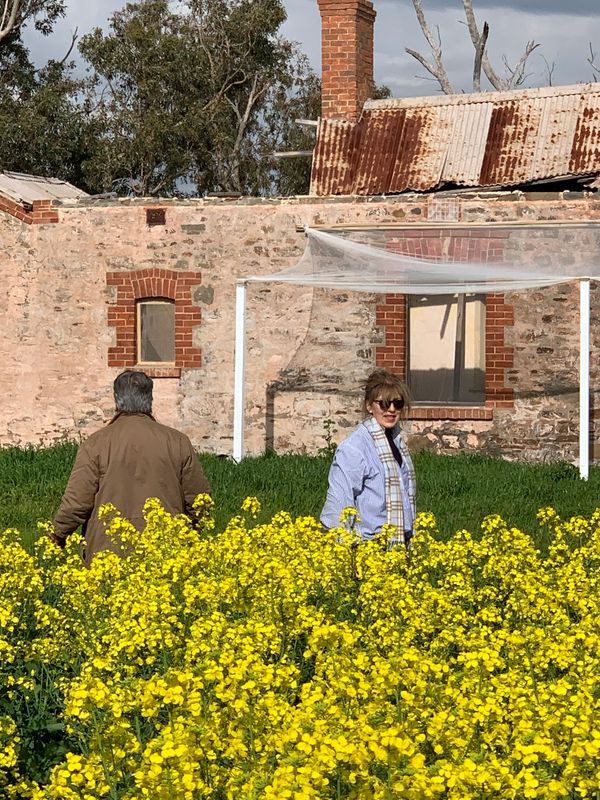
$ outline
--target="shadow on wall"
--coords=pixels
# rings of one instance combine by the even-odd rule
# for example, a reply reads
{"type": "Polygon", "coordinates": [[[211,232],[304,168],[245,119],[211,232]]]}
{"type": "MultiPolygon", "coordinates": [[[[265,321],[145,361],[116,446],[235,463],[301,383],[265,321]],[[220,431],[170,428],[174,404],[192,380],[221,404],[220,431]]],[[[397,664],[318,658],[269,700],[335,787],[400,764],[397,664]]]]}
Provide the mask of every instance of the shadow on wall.
{"type": "Polygon", "coordinates": [[[485,400],[485,372],[480,369],[461,369],[458,378],[454,370],[449,368],[440,368],[431,370],[411,370],[409,384],[411,395],[414,402],[429,402],[438,403],[451,402],[475,404],[483,404],[485,400]]]}
{"type": "MultiPolygon", "coordinates": [[[[344,399],[339,403],[346,409],[350,411],[356,407],[357,414],[360,415],[360,398],[357,392],[341,389],[338,383],[331,381],[326,384],[312,382],[307,373],[302,372],[291,378],[284,378],[270,383],[266,386],[265,409],[265,451],[275,451],[275,425],[276,417],[275,406],[276,398],[284,394],[297,394],[302,393],[322,395],[327,398],[334,396],[344,399]]],[[[335,425],[343,428],[357,423],[344,419],[336,419],[335,425]]],[[[327,439],[326,425],[323,429],[324,419],[319,424],[319,433],[327,439]]]]}

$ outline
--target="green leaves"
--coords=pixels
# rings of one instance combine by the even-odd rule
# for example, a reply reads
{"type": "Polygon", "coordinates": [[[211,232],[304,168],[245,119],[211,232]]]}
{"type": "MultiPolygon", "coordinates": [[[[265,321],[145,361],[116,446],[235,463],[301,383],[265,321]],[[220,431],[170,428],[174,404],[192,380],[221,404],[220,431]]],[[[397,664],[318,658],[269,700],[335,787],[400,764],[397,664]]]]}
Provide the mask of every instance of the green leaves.
{"type": "Polygon", "coordinates": [[[19,34],[22,27],[29,21],[33,21],[36,29],[45,35],[49,34],[52,30],[53,24],[59,17],[64,16],[65,10],[65,0],[0,0],[0,40],[19,34]]]}
{"type": "Polygon", "coordinates": [[[64,0],[31,0],[24,4],[16,26],[0,45],[0,169],[61,177],[93,193],[111,191],[138,196],[196,194],[223,190],[250,194],[305,193],[308,189],[310,159],[276,162],[271,155],[274,150],[312,149],[313,133],[300,130],[293,121],[297,116],[317,118],[320,101],[319,81],[296,46],[279,35],[286,16],[282,0],[189,0],[175,5],[165,0],[139,0],[112,14],[107,31],[97,28],[80,39],[79,51],[87,63],[87,78],[74,79],[73,64],[54,61],[37,70],[20,38],[21,28],[30,21],[44,34],[50,34],[53,22],[65,13],[64,0]]]}
{"type": "Polygon", "coordinates": [[[95,106],[91,119],[97,133],[85,169],[88,182],[99,190],[117,190],[139,195],[221,192],[266,193],[278,188],[271,161],[263,156],[285,140],[298,104],[294,98],[314,93],[314,79],[305,59],[301,58],[295,46],[278,35],[286,13],[280,0],[189,0],[174,11],[165,0],[139,0],[113,15],[108,33],[97,30],[82,39],[80,50],[92,68],[88,95],[95,106]]]}
{"type": "MultiPolygon", "coordinates": [[[[56,19],[65,13],[64,0],[37,0],[23,3],[14,29],[0,42],[0,169],[56,176],[81,184],[82,178],[79,168],[85,149],[83,138],[85,123],[83,108],[75,101],[82,85],[72,77],[71,64],[50,61],[40,69],[36,69],[21,39],[22,28],[31,22],[42,34],[49,34],[56,19]]],[[[0,0],[1,10],[4,0],[0,0]]]]}

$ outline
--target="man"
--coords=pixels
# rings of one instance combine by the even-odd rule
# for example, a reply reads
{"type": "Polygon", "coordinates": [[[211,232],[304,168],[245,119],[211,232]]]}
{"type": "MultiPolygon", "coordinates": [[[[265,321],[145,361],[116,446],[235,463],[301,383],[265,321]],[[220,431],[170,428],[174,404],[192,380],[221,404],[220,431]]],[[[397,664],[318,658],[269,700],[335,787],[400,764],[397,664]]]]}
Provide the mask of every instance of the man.
{"type": "Polygon", "coordinates": [[[89,437],[80,447],[59,509],[54,519],[54,532],[50,538],[63,547],[67,537],[81,525],[85,541],[85,560],[88,564],[96,552],[107,549],[118,551],[118,544],[106,535],[103,522],[98,519],[99,507],[110,502],[140,531],[145,525],[141,510],[149,497],[158,497],[169,514],[185,513],[193,517],[193,500],[199,493],[210,493],[210,488],[188,437],[172,428],[159,424],[152,415],[153,381],[144,372],[128,370],[118,375],[114,382],[115,415],[107,426],[89,437]]]}

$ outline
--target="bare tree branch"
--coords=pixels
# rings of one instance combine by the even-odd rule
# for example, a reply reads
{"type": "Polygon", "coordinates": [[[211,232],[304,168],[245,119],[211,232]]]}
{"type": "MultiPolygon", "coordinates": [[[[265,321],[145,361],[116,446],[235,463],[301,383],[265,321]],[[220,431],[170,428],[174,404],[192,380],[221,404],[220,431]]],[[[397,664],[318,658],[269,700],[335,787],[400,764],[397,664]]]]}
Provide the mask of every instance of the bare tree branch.
{"type": "Polygon", "coordinates": [[[590,56],[587,60],[591,67],[593,71],[593,78],[596,82],[596,77],[600,72],[600,67],[595,62],[596,54],[592,47],[592,43],[590,41],[589,46],[590,52],[590,56]]]}
{"type": "Polygon", "coordinates": [[[539,45],[533,41],[528,41],[524,52],[514,68],[511,68],[505,56],[504,55],[503,60],[506,70],[510,75],[509,84],[509,88],[513,88],[522,85],[527,77],[527,73],[525,71],[526,64],[528,59],[531,54],[539,45]]]}
{"type": "MultiPolygon", "coordinates": [[[[533,41],[528,41],[525,50],[514,68],[510,67],[505,57],[503,61],[509,78],[502,78],[492,66],[486,52],[482,55],[482,65],[484,73],[494,88],[499,91],[507,90],[522,85],[526,77],[525,68],[527,60],[531,54],[539,45],[533,41]]],[[[481,40],[481,35],[478,28],[473,8],[473,0],[463,0],[463,6],[470,36],[476,51],[481,40]]]]}
{"type": "Polygon", "coordinates": [[[553,86],[553,74],[556,68],[556,62],[549,63],[546,58],[542,54],[542,58],[545,64],[545,68],[546,78],[548,86],[553,86]]]}
{"type": "Polygon", "coordinates": [[[429,45],[434,62],[427,61],[426,57],[414,50],[406,47],[406,52],[417,60],[438,82],[442,90],[446,94],[453,94],[454,92],[443,63],[440,32],[437,31],[438,35],[436,40],[427,22],[422,6],[422,0],[412,0],[416,15],[423,34],[429,45]]]}
{"type": "Polygon", "coordinates": [[[0,41],[10,34],[16,24],[22,0],[0,0],[3,6],[0,18],[0,41]]]}
{"type": "Polygon", "coordinates": [[[489,34],[489,27],[487,22],[484,22],[483,31],[481,36],[475,48],[475,56],[473,74],[473,89],[476,93],[481,91],[481,77],[482,63],[489,34]]]}
{"type": "Polygon", "coordinates": [[[71,54],[76,43],[78,39],[78,28],[76,27],[74,32],[72,33],[72,37],[71,42],[67,51],[64,57],[58,62],[60,66],[64,66],[71,54]]]}
{"type": "MultiPolygon", "coordinates": [[[[475,52],[473,75],[473,92],[481,91],[481,72],[485,74],[492,87],[498,91],[506,91],[523,84],[527,76],[526,65],[531,54],[539,45],[533,41],[527,42],[523,53],[514,67],[510,66],[504,56],[505,76],[500,75],[492,66],[486,51],[489,34],[489,27],[486,21],[480,33],[473,8],[473,0],[462,0],[468,30],[475,52]]],[[[443,92],[449,94],[453,92],[443,61],[439,28],[437,40],[433,35],[425,17],[421,0],[412,0],[418,22],[430,48],[433,60],[428,60],[423,54],[406,47],[406,52],[417,60],[438,82],[443,92]]],[[[588,60],[594,70],[600,73],[600,68],[593,64],[593,53],[592,60],[588,60]]]]}
{"type": "MultiPolygon", "coordinates": [[[[473,8],[472,0],[463,0],[463,4],[467,25],[472,42],[476,51],[482,38],[478,28],[473,8]]],[[[494,88],[499,91],[509,89],[508,82],[500,77],[493,68],[485,51],[482,55],[482,65],[484,73],[494,88]]]]}

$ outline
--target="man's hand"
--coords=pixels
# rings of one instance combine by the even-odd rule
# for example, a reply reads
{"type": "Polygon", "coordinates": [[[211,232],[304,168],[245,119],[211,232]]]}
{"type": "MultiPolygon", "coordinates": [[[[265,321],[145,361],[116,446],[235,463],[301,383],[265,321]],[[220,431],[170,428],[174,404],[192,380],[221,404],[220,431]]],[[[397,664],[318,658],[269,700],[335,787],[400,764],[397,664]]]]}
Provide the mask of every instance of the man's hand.
{"type": "Polygon", "coordinates": [[[62,536],[55,532],[53,528],[48,528],[46,532],[51,541],[59,547],[64,548],[66,544],[66,537],[62,536]]]}

